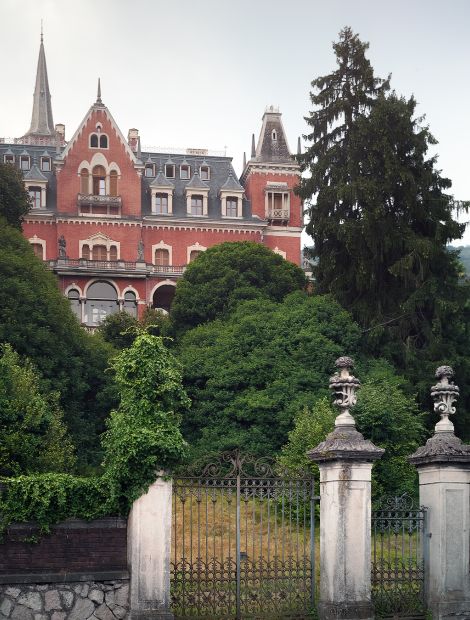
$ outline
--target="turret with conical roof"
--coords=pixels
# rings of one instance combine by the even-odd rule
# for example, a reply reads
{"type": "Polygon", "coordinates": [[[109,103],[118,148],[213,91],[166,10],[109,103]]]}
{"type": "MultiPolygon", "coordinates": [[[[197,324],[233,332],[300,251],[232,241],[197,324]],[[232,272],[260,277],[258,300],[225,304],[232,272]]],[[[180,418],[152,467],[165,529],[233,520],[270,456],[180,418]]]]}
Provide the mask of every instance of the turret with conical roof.
{"type": "Polygon", "coordinates": [[[35,87],[33,98],[33,106],[31,124],[29,131],[23,136],[24,142],[32,144],[55,144],[56,138],[56,134],[54,126],[46,62],[42,29],[39,54],[37,67],[35,87]]]}

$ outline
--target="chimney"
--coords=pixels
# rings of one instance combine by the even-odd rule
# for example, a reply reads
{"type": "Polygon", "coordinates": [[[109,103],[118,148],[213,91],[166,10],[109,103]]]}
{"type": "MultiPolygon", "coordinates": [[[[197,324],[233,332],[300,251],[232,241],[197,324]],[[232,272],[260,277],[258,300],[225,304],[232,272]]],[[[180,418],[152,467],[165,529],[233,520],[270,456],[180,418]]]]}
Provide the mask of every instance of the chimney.
{"type": "Polygon", "coordinates": [[[138,148],[139,136],[139,130],[134,128],[130,128],[128,132],[128,143],[130,147],[133,152],[137,152],[138,148]]]}
{"type": "Polygon", "coordinates": [[[64,145],[65,143],[65,125],[60,123],[56,123],[58,124],[55,124],[55,131],[57,138],[58,136],[58,141],[60,145],[64,145]]]}

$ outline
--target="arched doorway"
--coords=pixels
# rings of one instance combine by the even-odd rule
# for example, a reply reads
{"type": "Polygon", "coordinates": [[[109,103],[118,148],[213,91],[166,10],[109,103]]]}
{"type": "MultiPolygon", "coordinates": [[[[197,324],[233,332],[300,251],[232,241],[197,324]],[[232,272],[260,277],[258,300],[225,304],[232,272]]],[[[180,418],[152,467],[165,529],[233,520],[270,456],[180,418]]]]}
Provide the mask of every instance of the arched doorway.
{"type": "Polygon", "coordinates": [[[156,289],[153,296],[153,308],[162,310],[168,313],[170,310],[171,306],[175,293],[175,286],[171,284],[164,284],[156,289]]]}

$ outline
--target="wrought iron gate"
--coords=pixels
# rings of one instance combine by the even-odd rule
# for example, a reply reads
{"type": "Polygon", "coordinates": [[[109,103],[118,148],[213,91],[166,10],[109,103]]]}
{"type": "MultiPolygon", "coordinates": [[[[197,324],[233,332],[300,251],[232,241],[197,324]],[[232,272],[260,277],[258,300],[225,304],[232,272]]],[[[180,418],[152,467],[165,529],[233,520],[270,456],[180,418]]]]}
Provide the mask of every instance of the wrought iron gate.
{"type": "Polygon", "coordinates": [[[173,485],[173,518],[171,576],[172,610],[176,618],[212,619],[281,618],[306,618],[314,607],[315,589],[315,501],[313,477],[294,478],[281,475],[269,459],[258,459],[237,453],[222,453],[218,462],[207,465],[199,476],[174,479],[173,485]]]}
{"type": "Polygon", "coordinates": [[[424,554],[426,550],[426,512],[425,508],[415,506],[411,498],[406,494],[399,497],[387,498],[380,503],[377,509],[372,512],[372,593],[377,618],[399,618],[420,619],[425,617],[424,578],[424,554]]]}

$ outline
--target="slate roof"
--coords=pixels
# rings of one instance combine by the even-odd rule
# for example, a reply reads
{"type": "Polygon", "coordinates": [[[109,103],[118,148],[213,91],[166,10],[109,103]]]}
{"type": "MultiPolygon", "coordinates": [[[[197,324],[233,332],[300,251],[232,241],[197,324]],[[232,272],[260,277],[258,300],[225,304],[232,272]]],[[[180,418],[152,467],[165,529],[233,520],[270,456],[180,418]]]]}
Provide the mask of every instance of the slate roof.
{"type": "Polygon", "coordinates": [[[225,182],[221,187],[222,190],[227,191],[235,191],[239,192],[244,190],[243,186],[239,183],[237,179],[233,176],[231,172],[230,172],[225,182]]]}
{"type": "Polygon", "coordinates": [[[36,162],[33,162],[33,164],[29,170],[24,174],[24,179],[36,181],[48,182],[48,179],[38,167],[36,162]]]}

